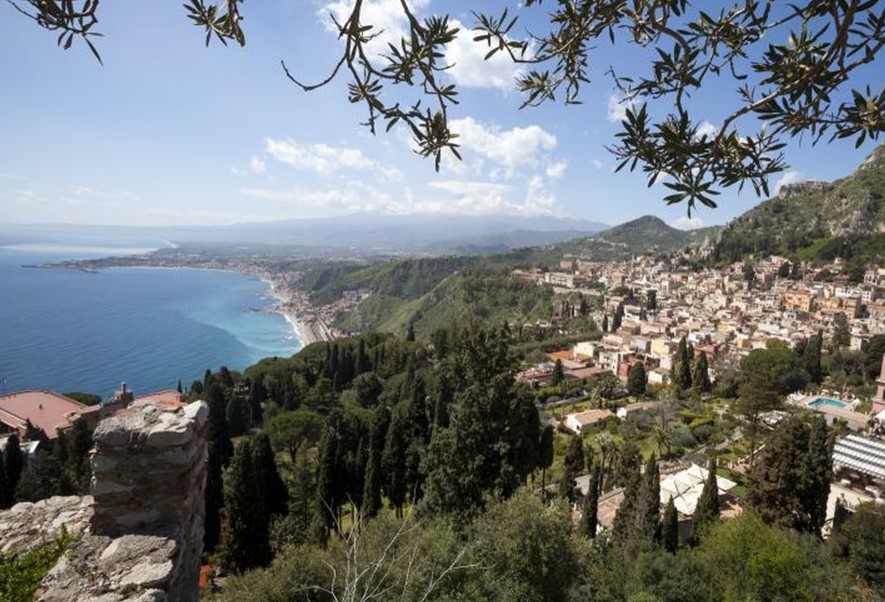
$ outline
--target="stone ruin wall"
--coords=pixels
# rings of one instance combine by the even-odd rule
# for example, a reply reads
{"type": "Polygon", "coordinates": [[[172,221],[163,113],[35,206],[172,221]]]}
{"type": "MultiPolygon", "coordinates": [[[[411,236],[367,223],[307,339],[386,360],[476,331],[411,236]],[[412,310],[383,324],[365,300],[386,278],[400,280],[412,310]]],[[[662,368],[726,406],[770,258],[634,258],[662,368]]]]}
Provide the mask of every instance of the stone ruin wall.
{"type": "Polygon", "coordinates": [[[92,496],[53,498],[33,504],[23,502],[0,514],[0,553],[16,552],[54,539],[64,526],[68,533],[80,537],[45,578],[34,599],[49,602],[119,602],[129,600],[141,602],[172,602],[197,600],[200,557],[202,550],[206,445],[205,432],[208,408],[203,401],[185,405],[149,401],[137,403],[101,422],[95,432],[95,447],[92,458],[92,496]]]}

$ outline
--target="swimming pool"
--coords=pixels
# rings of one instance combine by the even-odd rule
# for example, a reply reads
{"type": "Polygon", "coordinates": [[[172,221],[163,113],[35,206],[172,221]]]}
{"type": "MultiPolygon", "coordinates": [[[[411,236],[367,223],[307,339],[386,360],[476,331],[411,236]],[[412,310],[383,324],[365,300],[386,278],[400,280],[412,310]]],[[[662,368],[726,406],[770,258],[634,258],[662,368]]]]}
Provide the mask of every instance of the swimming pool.
{"type": "Polygon", "coordinates": [[[808,407],[815,408],[823,405],[837,408],[842,409],[846,408],[847,404],[841,401],[828,398],[818,397],[807,403],[808,407]]]}

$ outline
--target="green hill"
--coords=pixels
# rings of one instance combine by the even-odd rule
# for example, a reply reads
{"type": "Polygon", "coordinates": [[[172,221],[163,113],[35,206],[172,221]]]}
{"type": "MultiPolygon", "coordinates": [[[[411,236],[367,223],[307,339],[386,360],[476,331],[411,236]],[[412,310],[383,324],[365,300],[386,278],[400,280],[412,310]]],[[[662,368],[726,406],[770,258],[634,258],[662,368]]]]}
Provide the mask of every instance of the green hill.
{"type": "Polygon", "coordinates": [[[722,232],[710,255],[711,260],[722,262],[740,261],[749,255],[762,256],[777,254],[808,260],[830,260],[836,257],[866,261],[881,258],[885,252],[885,207],[885,146],[879,146],[851,176],[829,183],[812,181],[783,187],[777,197],[765,201],[733,221],[722,232]]]}
{"type": "Polygon", "coordinates": [[[562,256],[571,256],[596,261],[622,261],[638,255],[659,255],[673,253],[690,246],[698,245],[715,234],[716,228],[706,228],[690,231],[686,231],[671,227],[658,217],[647,215],[614,227],[593,236],[575,240],[553,246],[552,249],[562,256]]]}

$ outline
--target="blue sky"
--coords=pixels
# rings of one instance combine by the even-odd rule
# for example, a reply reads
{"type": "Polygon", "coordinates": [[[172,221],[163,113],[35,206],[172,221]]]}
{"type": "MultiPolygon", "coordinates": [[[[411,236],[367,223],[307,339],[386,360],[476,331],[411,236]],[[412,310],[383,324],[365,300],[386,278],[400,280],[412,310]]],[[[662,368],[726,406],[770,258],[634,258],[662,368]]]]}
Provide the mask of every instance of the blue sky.
{"type": "MultiPolygon", "coordinates": [[[[396,213],[552,214],[616,224],[646,214],[657,214],[670,223],[687,226],[684,206],[666,207],[661,199],[668,191],[660,186],[648,189],[641,173],[612,173],[614,162],[603,146],[612,143],[617,129],[612,81],[604,74],[611,63],[626,71],[643,68],[646,55],[622,46],[600,46],[591,70],[592,83],[582,91],[583,105],[548,104],[539,108],[518,110],[521,100],[511,84],[514,67],[506,62],[483,63],[484,49],[471,41],[469,3],[437,0],[413,0],[412,4],[422,16],[445,10],[465,25],[465,34],[450,50],[453,77],[461,86],[461,104],[450,113],[463,144],[464,162],[446,161],[440,174],[413,153],[405,131],[373,137],[358,123],[364,119],[362,108],[347,103],[344,79],[318,91],[304,94],[285,79],[279,63],[283,58],[295,74],[307,81],[323,79],[339,52],[337,38],[327,29],[326,13],[345,9],[345,2],[271,0],[243,5],[247,47],[204,45],[203,34],[189,23],[179,1],[102,2],[99,29],[106,36],[97,42],[105,64],[101,67],[80,42],[66,52],[56,48],[54,35],[37,27],[4,3],[0,4],[0,158],[0,223],[58,222],[137,225],[216,224],[336,215],[355,212],[396,213]]],[[[795,141],[788,150],[788,180],[837,178],[849,174],[875,146],[869,142],[856,151],[852,142],[816,147],[795,141]]],[[[761,201],[750,192],[728,192],[722,195],[719,209],[697,211],[693,225],[724,223],[761,201]]],[[[716,84],[694,99],[697,115],[716,123],[734,101],[729,87],[716,84]]],[[[401,27],[392,0],[376,0],[367,4],[390,33],[401,27]]],[[[860,76],[877,82],[875,64],[860,76]]],[[[481,8],[491,11],[505,3],[483,1],[481,8]]],[[[533,7],[526,23],[544,15],[533,7]]]]}

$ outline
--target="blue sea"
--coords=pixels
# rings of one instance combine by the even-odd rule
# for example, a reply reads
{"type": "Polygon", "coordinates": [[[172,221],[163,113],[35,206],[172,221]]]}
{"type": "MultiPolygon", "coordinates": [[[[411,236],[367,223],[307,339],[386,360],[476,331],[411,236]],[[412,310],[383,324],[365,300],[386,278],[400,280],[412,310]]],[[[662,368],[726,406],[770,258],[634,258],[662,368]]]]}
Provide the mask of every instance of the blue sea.
{"type": "Polygon", "coordinates": [[[251,276],[211,270],[114,268],[91,273],[67,269],[36,269],[23,266],[68,259],[101,257],[147,250],[129,247],[108,248],[53,245],[15,245],[0,248],[0,394],[33,388],[65,392],[77,391],[109,396],[124,380],[137,395],[176,387],[180,378],[185,388],[208,369],[216,370],[223,365],[238,371],[267,356],[289,357],[303,346],[289,323],[278,313],[249,311],[274,306],[268,284],[251,276]]]}

